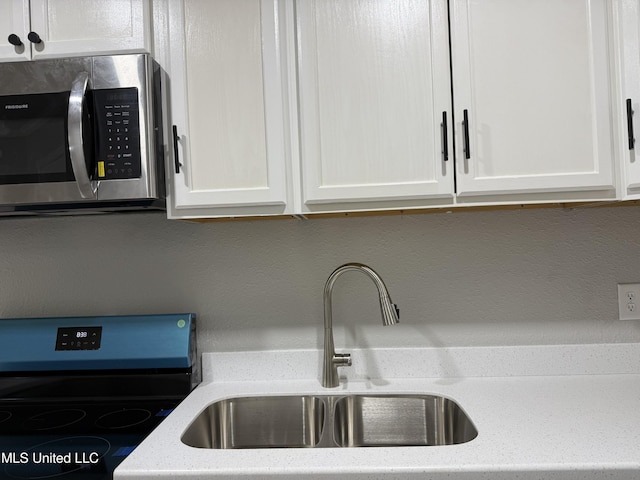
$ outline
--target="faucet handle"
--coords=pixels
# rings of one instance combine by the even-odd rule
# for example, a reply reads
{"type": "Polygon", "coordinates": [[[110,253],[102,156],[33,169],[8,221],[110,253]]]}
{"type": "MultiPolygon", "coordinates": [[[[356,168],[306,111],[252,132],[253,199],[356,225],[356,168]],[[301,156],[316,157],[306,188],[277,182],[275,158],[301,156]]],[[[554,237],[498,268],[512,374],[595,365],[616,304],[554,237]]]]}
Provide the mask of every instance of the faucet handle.
{"type": "Polygon", "coordinates": [[[351,355],[348,353],[335,353],[333,357],[332,362],[336,367],[339,366],[351,366],[352,364],[351,355]]]}

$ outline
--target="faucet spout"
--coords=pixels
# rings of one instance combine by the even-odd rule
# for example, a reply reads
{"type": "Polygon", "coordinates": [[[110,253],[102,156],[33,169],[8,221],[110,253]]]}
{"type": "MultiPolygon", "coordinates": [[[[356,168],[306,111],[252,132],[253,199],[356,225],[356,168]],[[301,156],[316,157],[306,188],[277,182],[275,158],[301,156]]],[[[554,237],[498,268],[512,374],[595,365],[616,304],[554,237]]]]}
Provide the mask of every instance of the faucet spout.
{"type": "Polygon", "coordinates": [[[334,388],[339,385],[338,366],[351,366],[351,359],[349,353],[339,354],[335,353],[332,325],[332,294],[334,285],[338,277],[347,271],[358,271],[367,275],[376,285],[378,292],[383,325],[392,325],[399,322],[399,309],[392,301],[388,291],[381,277],[372,269],[366,265],[358,263],[347,263],[334,270],[328,278],[324,288],[324,345],[322,386],[328,388],[334,388]]]}

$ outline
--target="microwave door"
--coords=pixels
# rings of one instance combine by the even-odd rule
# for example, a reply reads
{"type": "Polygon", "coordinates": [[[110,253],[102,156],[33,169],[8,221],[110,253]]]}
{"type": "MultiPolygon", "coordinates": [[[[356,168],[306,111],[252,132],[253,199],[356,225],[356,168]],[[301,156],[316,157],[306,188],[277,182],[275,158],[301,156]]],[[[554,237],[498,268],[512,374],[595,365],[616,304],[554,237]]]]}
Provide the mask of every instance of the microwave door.
{"type": "Polygon", "coordinates": [[[77,75],[70,90],[58,92],[0,96],[0,205],[35,205],[47,203],[65,203],[83,201],[95,201],[97,197],[97,183],[92,177],[94,160],[92,125],[90,119],[90,107],[86,94],[88,83],[88,73],[77,75]]]}
{"type": "Polygon", "coordinates": [[[53,93],[10,95],[0,96],[0,204],[8,204],[43,203],[47,202],[76,200],[80,198],[72,170],[68,152],[67,129],[69,90],[53,93]]]}
{"type": "Polygon", "coordinates": [[[99,182],[90,178],[92,169],[90,160],[91,156],[92,145],[86,145],[93,137],[87,120],[88,114],[87,99],[87,91],[89,84],[89,73],[81,72],[75,79],[69,96],[68,117],[67,121],[68,127],[68,140],[71,165],[80,194],[83,199],[96,199],[99,182]]]}

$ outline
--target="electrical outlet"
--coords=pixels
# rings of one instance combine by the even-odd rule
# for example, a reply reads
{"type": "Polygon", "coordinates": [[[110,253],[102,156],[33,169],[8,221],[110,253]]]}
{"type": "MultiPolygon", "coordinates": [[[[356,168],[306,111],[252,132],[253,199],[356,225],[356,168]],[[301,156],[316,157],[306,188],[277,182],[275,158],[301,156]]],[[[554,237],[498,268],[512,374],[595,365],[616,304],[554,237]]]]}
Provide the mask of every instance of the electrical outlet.
{"type": "Polygon", "coordinates": [[[618,284],[618,295],[619,317],[620,320],[640,320],[640,284],[618,284]]]}

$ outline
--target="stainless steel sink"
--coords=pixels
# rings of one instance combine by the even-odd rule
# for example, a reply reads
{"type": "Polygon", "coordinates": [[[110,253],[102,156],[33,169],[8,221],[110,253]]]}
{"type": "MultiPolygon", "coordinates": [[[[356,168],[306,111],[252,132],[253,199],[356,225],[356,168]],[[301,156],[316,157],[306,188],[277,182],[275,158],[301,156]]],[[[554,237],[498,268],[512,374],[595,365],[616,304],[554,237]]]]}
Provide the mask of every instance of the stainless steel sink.
{"type": "Polygon", "coordinates": [[[439,396],[422,395],[408,396],[370,396],[352,396],[341,398],[336,402],[334,420],[334,438],[337,444],[342,447],[385,446],[426,446],[459,444],[468,442],[477,436],[477,430],[465,413],[453,400],[439,396]]]}
{"type": "Polygon", "coordinates": [[[477,435],[477,430],[467,415],[454,401],[444,397],[427,395],[339,395],[297,396],[286,396],[242,397],[226,399],[209,405],[188,427],[181,438],[182,442],[192,447],[216,449],[251,448],[313,447],[318,448],[382,446],[428,446],[461,444],[473,440],[477,435]]]}
{"type": "Polygon", "coordinates": [[[320,398],[311,396],[273,396],[271,397],[247,397],[226,399],[215,403],[207,407],[186,430],[181,439],[183,443],[193,447],[222,449],[296,447],[312,447],[318,444],[324,422],[324,403],[320,398]]]}

